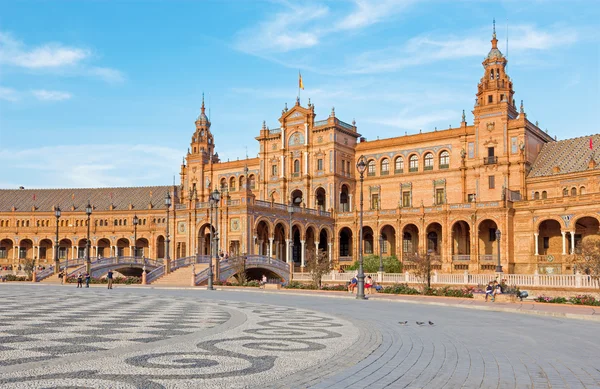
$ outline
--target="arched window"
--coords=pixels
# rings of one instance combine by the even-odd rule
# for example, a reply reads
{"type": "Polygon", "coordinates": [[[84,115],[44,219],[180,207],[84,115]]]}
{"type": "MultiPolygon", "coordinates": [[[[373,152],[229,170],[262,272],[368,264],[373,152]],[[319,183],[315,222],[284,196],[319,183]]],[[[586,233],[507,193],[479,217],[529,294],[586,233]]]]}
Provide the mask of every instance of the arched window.
{"type": "Polygon", "coordinates": [[[584,195],[586,193],[585,188],[586,187],[582,186],[580,188],[580,195],[584,195]]]}
{"type": "Polygon", "coordinates": [[[543,199],[547,199],[547,193],[546,191],[542,191],[542,193],[541,198],[543,199]]]}
{"type": "Polygon", "coordinates": [[[388,158],[384,158],[381,162],[381,175],[385,175],[389,174],[389,160],[388,158]]]}
{"type": "Polygon", "coordinates": [[[404,162],[403,157],[397,157],[395,160],[395,173],[403,173],[404,166],[404,162]]]}
{"type": "Polygon", "coordinates": [[[233,192],[234,191],[236,190],[236,181],[235,177],[231,177],[230,179],[229,186],[229,191],[233,192]]]}
{"type": "Polygon", "coordinates": [[[249,187],[251,190],[255,189],[255,177],[254,175],[250,175],[249,178],[249,187]]]}
{"type": "Polygon", "coordinates": [[[17,220],[16,225],[16,227],[19,227],[20,226],[20,222],[21,221],[17,220]]]}
{"type": "Polygon", "coordinates": [[[563,197],[569,196],[568,195],[569,193],[567,188],[563,188],[563,197]]]}
{"type": "Polygon", "coordinates": [[[534,198],[535,200],[539,200],[540,196],[539,192],[535,192],[534,194],[534,198]]]}
{"type": "Polygon", "coordinates": [[[227,182],[225,178],[222,178],[220,182],[220,188],[221,192],[225,191],[227,188],[227,182]]]}
{"type": "Polygon", "coordinates": [[[433,159],[434,161],[433,154],[431,153],[426,153],[424,159],[424,170],[432,170],[433,168],[433,159]]]}
{"type": "Polygon", "coordinates": [[[300,163],[299,159],[295,159],[293,165],[294,173],[299,173],[300,171],[300,163]]]}
{"type": "Polygon", "coordinates": [[[448,169],[449,167],[449,157],[450,159],[449,152],[446,150],[445,150],[441,152],[439,159],[439,168],[442,169],[448,169]]]}
{"type": "Polygon", "coordinates": [[[494,78],[494,69],[491,69],[490,74],[490,80],[493,80],[494,78]]]}
{"type": "Polygon", "coordinates": [[[578,188],[574,187],[572,188],[571,189],[571,196],[576,196],[577,194],[577,189],[578,188]]]}
{"type": "Polygon", "coordinates": [[[367,166],[367,170],[368,176],[374,176],[375,174],[375,161],[373,160],[369,160],[367,166]]]}
{"type": "Polygon", "coordinates": [[[409,161],[409,171],[412,172],[417,172],[418,170],[418,159],[417,155],[414,155],[414,154],[410,156],[409,161]]]}
{"type": "Polygon", "coordinates": [[[123,221],[123,225],[126,226],[127,224],[127,219],[124,219],[123,221]]]}

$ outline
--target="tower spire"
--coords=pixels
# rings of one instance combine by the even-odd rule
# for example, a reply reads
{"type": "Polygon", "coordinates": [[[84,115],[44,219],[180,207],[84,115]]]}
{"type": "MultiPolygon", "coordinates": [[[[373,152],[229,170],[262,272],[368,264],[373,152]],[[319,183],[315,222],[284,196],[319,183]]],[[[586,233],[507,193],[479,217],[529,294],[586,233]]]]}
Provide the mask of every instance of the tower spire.
{"type": "Polygon", "coordinates": [[[204,114],[205,112],[205,108],[204,95],[204,91],[202,94],[202,98],[201,113],[204,114]]]}
{"type": "Polygon", "coordinates": [[[495,19],[494,17],[493,22],[493,31],[491,43],[492,43],[492,49],[497,49],[497,43],[498,41],[496,36],[495,19]]]}

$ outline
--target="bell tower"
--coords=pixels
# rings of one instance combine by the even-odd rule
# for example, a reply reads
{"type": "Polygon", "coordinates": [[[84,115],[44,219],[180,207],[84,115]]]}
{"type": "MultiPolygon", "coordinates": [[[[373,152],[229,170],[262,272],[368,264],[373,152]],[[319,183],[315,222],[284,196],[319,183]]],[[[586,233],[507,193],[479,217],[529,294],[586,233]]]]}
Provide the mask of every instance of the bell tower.
{"type": "Polygon", "coordinates": [[[492,46],[487,56],[482,63],[484,70],[484,74],[479,83],[474,113],[476,117],[483,113],[488,113],[500,109],[507,110],[508,115],[514,118],[518,115],[513,102],[514,91],[511,79],[506,73],[507,60],[498,48],[498,40],[496,36],[495,22],[494,20],[493,31],[491,42],[492,46]]]}
{"type": "Polygon", "coordinates": [[[220,162],[218,155],[215,151],[214,137],[210,130],[211,126],[211,122],[207,116],[203,93],[202,100],[201,111],[195,122],[195,131],[192,136],[190,146],[186,156],[181,167],[181,184],[182,188],[181,193],[183,199],[189,200],[196,199],[204,201],[208,193],[210,193],[212,164],[220,162]]]}

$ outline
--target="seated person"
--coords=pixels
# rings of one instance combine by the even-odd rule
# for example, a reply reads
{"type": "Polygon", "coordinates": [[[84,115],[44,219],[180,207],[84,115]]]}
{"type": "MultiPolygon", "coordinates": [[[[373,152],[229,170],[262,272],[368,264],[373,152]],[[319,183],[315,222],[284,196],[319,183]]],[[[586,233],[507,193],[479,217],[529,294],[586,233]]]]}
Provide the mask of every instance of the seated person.
{"type": "Polygon", "coordinates": [[[489,282],[485,290],[485,301],[487,302],[489,297],[492,296],[492,301],[494,301],[493,295],[494,291],[493,284],[492,282],[489,282]]]}
{"type": "Polygon", "coordinates": [[[371,292],[372,288],[374,284],[373,280],[371,276],[367,276],[365,280],[365,286],[364,284],[365,290],[369,295],[371,292]]]}
{"type": "Polygon", "coordinates": [[[358,280],[356,274],[351,280],[349,285],[348,286],[348,291],[349,293],[353,293],[355,288],[356,288],[358,280]]]}

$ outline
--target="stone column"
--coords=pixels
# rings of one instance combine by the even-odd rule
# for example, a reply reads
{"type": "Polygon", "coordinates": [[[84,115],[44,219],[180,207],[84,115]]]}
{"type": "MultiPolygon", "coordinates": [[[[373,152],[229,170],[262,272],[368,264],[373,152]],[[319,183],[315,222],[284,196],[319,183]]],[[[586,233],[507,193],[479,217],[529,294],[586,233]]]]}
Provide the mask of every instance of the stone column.
{"type": "Polygon", "coordinates": [[[300,241],[301,245],[301,267],[305,267],[305,240],[302,240],[300,241]]]}
{"type": "Polygon", "coordinates": [[[575,254],[575,231],[571,231],[570,233],[571,241],[571,254],[575,254]]]}
{"type": "Polygon", "coordinates": [[[353,203],[352,198],[353,200],[353,196],[352,194],[348,194],[348,212],[353,212],[353,203]]]}
{"type": "Polygon", "coordinates": [[[290,241],[291,240],[287,239],[285,241],[286,247],[286,251],[285,249],[286,255],[286,263],[290,264],[291,263],[290,258],[290,251],[291,253],[290,246],[290,241]]]}
{"type": "Polygon", "coordinates": [[[535,255],[539,255],[539,233],[534,233],[535,249],[535,255]]]}
{"type": "Polygon", "coordinates": [[[332,247],[333,243],[331,242],[329,242],[328,245],[328,253],[329,261],[331,264],[332,260],[332,247]]]}
{"type": "Polygon", "coordinates": [[[562,255],[566,255],[566,231],[561,231],[562,239],[562,255]]]}
{"type": "Polygon", "coordinates": [[[269,240],[269,257],[272,258],[273,256],[273,244],[274,238],[270,237],[269,240]]]}
{"type": "Polygon", "coordinates": [[[319,249],[318,245],[319,247],[319,242],[315,242],[314,245],[315,243],[315,253],[317,254],[319,253],[319,249]]]}
{"type": "Polygon", "coordinates": [[[74,260],[78,258],[78,246],[72,246],[72,250],[71,257],[70,259],[74,260]]]}

